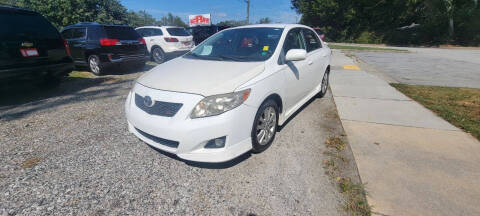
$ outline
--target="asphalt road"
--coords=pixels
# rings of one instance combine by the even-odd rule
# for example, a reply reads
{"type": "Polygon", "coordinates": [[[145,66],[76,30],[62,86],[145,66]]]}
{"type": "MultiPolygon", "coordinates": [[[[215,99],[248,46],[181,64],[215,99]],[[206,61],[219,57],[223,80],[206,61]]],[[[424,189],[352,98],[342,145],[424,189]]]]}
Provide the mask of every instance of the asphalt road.
{"type": "Polygon", "coordinates": [[[38,93],[25,105],[9,105],[0,107],[0,215],[18,214],[31,215],[116,215],[120,214],[149,215],[332,215],[345,214],[341,206],[342,198],[322,167],[322,161],[326,159],[324,141],[331,136],[339,136],[344,133],[330,93],[323,99],[315,99],[292,119],[278,134],[271,148],[261,154],[247,154],[229,163],[214,165],[187,162],[149,147],[128,132],[123,109],[124,102],[132,82],[140,73],[113,75],[91,79],[73,79],[63,83],[59,88],[45,93],[38,93]]]}
{"type": "Polygon", "coordinates": [[[460,49],[426,48],[399,48],[411,51],[409,53],[391,52],[373,52],[355,51],[354,55],[366,63],[390,77],[391,81],[405,84],[426,85],[458,87],[480,88],[480,49],[460,49]]]}

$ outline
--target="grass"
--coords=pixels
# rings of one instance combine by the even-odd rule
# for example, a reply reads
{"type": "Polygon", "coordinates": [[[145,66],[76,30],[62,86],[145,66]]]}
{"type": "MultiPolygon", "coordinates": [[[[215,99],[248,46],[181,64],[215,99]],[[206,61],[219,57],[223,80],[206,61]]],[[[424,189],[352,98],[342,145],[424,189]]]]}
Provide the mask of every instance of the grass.
{"type": "Polygon", "coordinates": [[[350,178],[346,177],[341,168],[348,166],[349,161],[344,157],[344,150],[347,149],[347,144],[343,138],[334,137],[330,137],[324,142],[328,150],[323,153],[329,157],[329,159],[323,162],[326,173],[330,178],[335,180],[335,183],[345,199],[343,206],[344,210],[350,215],[356,215],[367,216],[371,215],[371,206],[368,205],[366,197],[367,193],[365,189],[363,184],[358,184],[353,182],[350,178]]]}
{"type": "Polygon", "coordinates": [[[93,78],[96,76],[91,73],[86,71],[71,71],[73,72],[69,73],[68,77],[73,78],[93,78]]]}
{"type": "Polygon", "coordinates": [[[331,44],[331,45],[328,46],[332,49],[352,50],[356,50],[373,51],[383,51],[400,52],[408,52],[407,50],[399,49],[386,48],[374,47],[353,46],[331,44]]]}
{"type": "Polygon", "coordinates": [[[390,84],[394,87],[409,97],[417,101],[427,108],[431,110],[452,124],[471,134],[475,137],[480,140],[480,89],[449,87],[426,86],[399,84],[390,84]]]}

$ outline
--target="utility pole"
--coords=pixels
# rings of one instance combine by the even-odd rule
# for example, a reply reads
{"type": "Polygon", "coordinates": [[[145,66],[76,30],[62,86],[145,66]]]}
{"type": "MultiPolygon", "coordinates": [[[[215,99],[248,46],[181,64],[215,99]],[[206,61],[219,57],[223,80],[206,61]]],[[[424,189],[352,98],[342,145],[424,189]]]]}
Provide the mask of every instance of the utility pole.
{"type": "Polygon", "coordinates": [[[249,22],[249,18],[250,14],[249,16],[250,8],[250,0],[245,0],[246,4],[247,2],[247,7],[246,14],[247,12],[246,19],[246,23],[248,26],[249,22]]]}

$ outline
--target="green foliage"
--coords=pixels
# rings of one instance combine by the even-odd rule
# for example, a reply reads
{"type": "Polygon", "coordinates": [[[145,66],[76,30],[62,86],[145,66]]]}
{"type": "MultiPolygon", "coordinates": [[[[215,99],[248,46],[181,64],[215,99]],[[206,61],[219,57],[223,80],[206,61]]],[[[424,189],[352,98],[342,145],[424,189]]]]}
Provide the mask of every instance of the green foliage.
{"type": "Polygon", "coordinates": [[[389,1],[381,0],[291,0],[293,6],[302,16],[301,23],[320,28],[325,32],[328,38],[337,41],[372,43],[384,42],[389,43],[412,44],[425,44],[456,43],[464,45],[480,45],[480,9],[478,5],[478,0],[393,0],[389,1]],[[409,25],[413,28],[399,28],[409,25]]]}
{"type": "Polygon", "coordinates": [[[169,26],[174,26],[187,27],[187,24],[184,22],[183,22],[181,18],[177,16],[174,16],[170,13],[168,13],[168,15],[163,17],[155,23],[158,25],[169,26]]]}
{"type": "Polygon", "coordinates": [[[156,24],[156,20],[153,16],[149,14],[144,10],[143,11],[139,11],[137,12],[133,11],[129,11],[126,15],[127,25],[134,27],[146,26],[150,25],[154,25],[156,24]]]}
{"type": "Polygon", "coordinates": [[[224,21],[222,21],[216,24],[216,25],[221,26],[229,26],[233,27],[245,25],[245,21],[228,20],[224,21]]]}
{"type": "Polygon", "coordinates": [[[58,28],[60,29],[65,26],[81,22],[95,22],[107,24],[126,24],[135,27],[149,25],[172,25],[185,27],[187,26],[180,17],[174,16],[170,13],[166,16],[158,20],[144,10],[136,12],[134,11],[129,11],[121,4],[120,0],[0,0],[0,4],[9,5],[26,8],[38,12],[44,16],[58,28]]]}
{"type": "Polygon", "coordinates": [[[266,18],[262,18],[256,23],[263,24],[267,24],[272,23],[272,20],[268,17],[264,17],[266,18]]]}

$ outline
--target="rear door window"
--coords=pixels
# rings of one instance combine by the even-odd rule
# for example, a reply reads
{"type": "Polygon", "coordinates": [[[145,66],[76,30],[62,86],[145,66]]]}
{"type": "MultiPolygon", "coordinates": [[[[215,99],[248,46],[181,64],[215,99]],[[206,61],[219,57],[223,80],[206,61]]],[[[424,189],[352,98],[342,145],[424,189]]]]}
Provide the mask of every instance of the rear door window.
{"type": "Polygon", "coordinates": [[[72,38],[75,39],[84,39],[86,36],[86,28],[74,28],[76,29],[71,29],[73,30],[72,34],[72,38]]]}
{"type": "Polygon", "coordinates": [[[104,29],[106,34],[108,38],[123,40],[136,40],[141,37],[132,27],[122,26],[104,26],[104,29]]]}
{"type": "Polygon", "coordinates": [[[167,28],[167,32],[171,35],[174,36],[190,36],[190,33],[183,28],[167,28]]]}
{"type": "Polygon", "coordinates": [[[162,36],[163,34],[162,30],[160,29],[152,29],[152,36],[162,36]]]}

